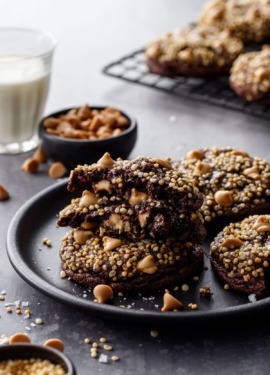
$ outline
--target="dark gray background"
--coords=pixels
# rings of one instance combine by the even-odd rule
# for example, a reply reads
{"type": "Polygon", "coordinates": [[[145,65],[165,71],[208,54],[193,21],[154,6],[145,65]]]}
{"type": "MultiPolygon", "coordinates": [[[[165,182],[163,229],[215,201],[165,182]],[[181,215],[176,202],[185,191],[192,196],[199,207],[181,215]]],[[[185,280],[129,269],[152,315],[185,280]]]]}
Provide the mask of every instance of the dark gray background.
{"type": "MultiPolygon", "coordinates": [[[[146,0],[129,1],[121,0],[76,1],[30,0],[12,0],[0,2],[0,26],[12,25],[46,29],[54,34],[58,41],[53,67],[52,81],[49,99],[46,108],[46,114],[67,107],[80,105],[87,102],[94,105],[115,105],[134,115],[139,122],[139,138],[131,156],[146,155],[162,158],[169,156],[177,160],[189,150],[205,146],[233,146],[270,160],[269,135],[269,122],[236,112],[173,96],[104,76],[100,73],[103,66],[145,45],[150,39],[176,27],[195,20],[203,0],[146,0]],[[177,119],[170,122],[171,115],[177,119]]],[[[258,315],[251,316],[238,328],[231,319],[229,329],[224,328],[224,321],[214,327],[210,320],[197,327],[191,326],[155,327],[160,333],[158,338],[151,338],[149,325],[127,324],[97,318],[60,304],[44,296],[20,279],[11,266],[6,255],[5,240],[9,222],[21,205],[36,193],[55,182],[47,176],[47,166],[43,166],[37,175],[32,176],[20,171],[20,165],[29,154],[23,154],[15,156],[0,155],[0,181],[10,192],[11,200],[0,203],[0,291],[7,290],[6,302],[12,302],[18,300],[29,301],[33,317],[28,321],[14,313],[9,315],[0,301],[0,334],[10,335],[16,332],[25,332],[25,328],[39,316],[46,322],[43,326],[33,327],[29,334],[34,343],[43,343],[48,337],[61,337],[66,345],[66,352],[73,360],[80,375],[101,373],[118,375],[127,374],[267,374],[269,369],[270,331],[269,324],[258,315]],[[108,337],[121,361],[110,365],[101,364],[91,358],[89,348],[82,341],[88,336],[97,339],[102,336],[108,337]]]]}

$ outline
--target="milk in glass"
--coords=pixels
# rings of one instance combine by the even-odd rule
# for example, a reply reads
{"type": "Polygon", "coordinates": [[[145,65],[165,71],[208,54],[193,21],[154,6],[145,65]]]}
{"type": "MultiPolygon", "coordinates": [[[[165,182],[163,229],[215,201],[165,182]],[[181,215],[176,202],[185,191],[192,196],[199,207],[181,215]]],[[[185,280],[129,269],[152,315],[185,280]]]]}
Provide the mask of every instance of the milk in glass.
{"type": "Polygon", "coordinates": [[[26,141],[32,138],[36,133],[37,125],[42,115],[46,101],[49,88],[50,73],[48,73],[48,69],[45,70],[44,61],[40,58],[30,58],[22,56],[0,56],[0,63],[1,67],[0,72],[0,144],[7,144],[26,141]]]}

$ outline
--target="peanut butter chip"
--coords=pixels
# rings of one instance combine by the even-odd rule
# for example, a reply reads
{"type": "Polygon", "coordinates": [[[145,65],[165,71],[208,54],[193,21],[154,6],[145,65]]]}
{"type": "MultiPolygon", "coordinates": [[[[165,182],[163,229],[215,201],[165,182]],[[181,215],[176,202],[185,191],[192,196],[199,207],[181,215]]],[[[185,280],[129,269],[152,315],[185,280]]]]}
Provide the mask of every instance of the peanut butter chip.
{"type": "Polygon", "coordinates": [[[38,169],[39,165],[38,161],[36,159],[32,158],[27,158],[23,163],[21,167],[21,169],[28,173],[36,173],[38,169]]]}
{"type": "Polygon", "coordinates": [[[243,172],[244,175],[255,180],[259,179],[260,178],[260,174],[259,169],[257,166],[253,166],[253,167],[245,169],[243,172]]]}
{"type": "Polygon", "coordinates": [[[227,207],[232,205],[233,203],[233,199],[232,192],[230,191],[223,190],[221,191],[217,191],[215,194],[214,198],[217,204],[221,205],[219,206],[227,207]]]}
{"type": "Polygon", "coordinates": [[[93,293],[95,297],[99,303],[104,303],[108,301],[109,300],[113,299],[113,291],[111,287],[107,285],[103,284],[99,284],[94,288],[93,293]]]}
{"type": "Polygon", "coordinates": [[[64,350],[64,344],[62,340],[54,338],[50,339],[46,341],[45,341],[43,345],[46,346],[53,347],[55,349],[60,350],[58,351],[63,352],[64,350]]]}
{"type": "Polygon", "coordinates": [[[148,195],[144,193],[137,191],[134,187],[131,191],[131,193],[129,201],[130,204],[133,205],[139,204],[148,199],[148,195]]]}
{"type": "Polygon", "coordinates": [[[156,264],[152,255],[147,255],[146,257],[139,261],[137,265],[137,269],[147,274],[153,274],[157,272],[158,268],[156,265],[156,264]]]}
{"type": "Polygon", "coordinates": [[[268,217],[263,216],[259,216],[256,220],[252,227],[252,229],[256,230],[258,232],[263,232],[270,231],[270,224],[267,218],[268,217]]]}
{"type": "Polygon", "coordinates": [[[199,162],[195,167],[194,170],[194,174],[197,175],[202,175],[211,171],[211,166],[207,163],[203,162],[199,162]]]}
{"type": "Polygon", "coordinates": [[[86,189],[83,193],[79,203],[79,206],[84,207],[89,207],[91,205],[95,205],[98,201],[99,198],[93,193],[87,190],[86,189]]]}
{"type": "Polygon", "coordinates": [[[86,229],[92,229],[96,227],[97,225],[97,223],[93,222],[84,222],[82,223],[81,224],[81,228],[86,229]]]}
{"type": "Polygon", "coordinates": [[[232,156],[238,156],[249,157],[249,154],[247,152],[239,150],[233,150],[231,153],[232,156]]]}
{"type": "Polygon", "coordinates": [[[88,239],[93,236],[93,232],[92,231],[80,230],[76,230],[74,233],[74,238],[77,243],[81,245],[85,244],[88,239]]]}
{"type": "Polygon", "coordinates": [[[163,302],[164,304],[161,310],[163,312],[169,311],[178,310],[182,307],[182,303],[177,299],[169,293],[167,292],[166,292],[163,297],[163,302]]]}
{"type": "Polygon", "coordinates": [[[124,225],[122,220],[121,219],[120,215],[114,213],[110,215],[109,220],[108,220],[111,226],[112,226],[120,232],[118,233],[122,233],[123,231],[124,225]]]}
{"type": "Polygon", "coordinates": [[[138,216],[139,222],[142,228],[144,228],[145,227],[147,223],[147,219],[148,219],[150,215],[150,211],[146,211],[145,213],[140,213],[138,216]]]}
{"type": "Polygon", "coordinates": [[[161,166],[168,169],[172,169],[173,168],[171,164],[167,161],[162,159],[150,159],[151,162],[157,163],[161,166]]]}
{"type": "Polygon", "coordinates": [[[111,251],[116,248],[122,245],[122,241],[121,240],[106,236],[104,238],[103,236],[104,251],[111,251]]]}
{"type": "Polygon", "coordinates": [[[97,163],[98,166],[104,168],[109,168],[113,167],[113,166],[115,163],[115,161],[113,160],[108,152],[106,152],[101,159],[98,160],[97,163]]]}
{"type": "Polygon", "coordinates": [[[112,191],[110,186],[110,182],[105,180],[103,180],[99,181],[96,185],[95,183],[94,188],[95,192],[102,191],[107,191],[110,195],[112,191]]]}
{"type": "Polygon", "coordinates": [[[33,159],[37,160],[39,164],[40,163],[46,163],[48,158],[47,157],[43,150],[41,146],[37,146],[39,147],[37,148],[33,155],[33,159]]]}
{"type": "Polygon", "coordinates": [[[9,194],[6,189],[5,189],[3,185],[0,185],[0,201],[3,201],[9,199],[9,194]]]}
{"type": "Polygon", "coordinates": [[[195,159],[202,160],[204,157],[204,152],[200,150],[191,150],[193,151],[189,151],[186,156],[189,159],[195,159]]]}
{"type": "Polygon", "coordinates": [[[234,237],[230,237],[226,239],[221,245],[222,247],[231,248],[237,248],[243,245],[243,242],[238,238],[234,237]]]}
{"type": "Polygon", "coordinates": [[[9,338],[9,344],[22,343],[30,343],[31,341],[30,339],[26,334],[22,333],[17,333],[15,334],[9,338]]]}
{"type": "Polygon", "coordinates": [[[50,177],[55,179],[60,178],[61,178],[66,174],[67,170],[63,163],[59,162],[55,162],[54,165],[53,163],[49,169],[48,173],[50,177]]]}

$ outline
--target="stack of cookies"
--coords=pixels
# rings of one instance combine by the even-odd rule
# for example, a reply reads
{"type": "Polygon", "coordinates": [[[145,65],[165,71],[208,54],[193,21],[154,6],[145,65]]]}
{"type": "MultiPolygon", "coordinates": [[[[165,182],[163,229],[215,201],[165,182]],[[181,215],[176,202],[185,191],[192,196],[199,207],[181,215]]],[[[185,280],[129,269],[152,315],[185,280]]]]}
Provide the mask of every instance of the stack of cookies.
{"type": "Polygon", "coordinates": [[[58,225],[72,227],[71,231],[63,238],[60,253],[63,269],[70,278],[88,287],[94,287],[99,284],[107,284],[116,292],[133,292],[154,290],[176,283],[193,275],[201,269],[203,262],[203,253],[200,243],[206,235],[200,208],[204,199],[192,180],[181,171],[172,168],[171,161],[142,157],[132,160],[112,159],[107,152],[96,164],[79,166],[71,172],[68,188],[69,191],[79,193],[81,197],[73,199],[70,204],[60,212],[58,225]]]}

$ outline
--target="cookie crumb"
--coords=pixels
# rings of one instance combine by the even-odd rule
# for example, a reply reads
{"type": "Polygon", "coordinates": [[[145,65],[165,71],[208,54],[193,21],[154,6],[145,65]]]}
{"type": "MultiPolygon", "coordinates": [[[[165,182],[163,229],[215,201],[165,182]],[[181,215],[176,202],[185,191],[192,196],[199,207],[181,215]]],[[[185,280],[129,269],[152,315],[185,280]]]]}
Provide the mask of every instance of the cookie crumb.
{"type": "Polygon", "coordinates": [[[159,332],[155,330],[151,330],[150,333],[151,336],[154,337],[158,337],[159,336],[159,332]]]}
{"type": "Polygon", "coordinates": [[[206,285],[208,286],[205,286],[201,288],[199,288],[199,292],[202,297],[206,297],[209,298],[214,294],[211,291],[210,286],[206,285]]]}

